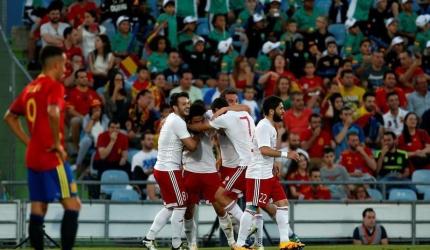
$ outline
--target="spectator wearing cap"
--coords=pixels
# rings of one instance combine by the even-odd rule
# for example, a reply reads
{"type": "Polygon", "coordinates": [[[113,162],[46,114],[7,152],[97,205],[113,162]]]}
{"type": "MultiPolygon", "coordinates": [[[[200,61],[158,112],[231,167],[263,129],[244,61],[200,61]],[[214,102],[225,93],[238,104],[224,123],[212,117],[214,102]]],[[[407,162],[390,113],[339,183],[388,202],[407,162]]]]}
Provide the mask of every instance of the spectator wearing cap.
{"type": "Polygon", "coordinates": [[[154,29],[157,30],[160,28],[163,30],[172,48],[177,48],[178,44],[177,29],[177,20],[175,14],[175,1],[171,0],[163,0],[163,7],[164,13],[160,14],[158,18],[157,19],[154,29]]]}
{"type": "Polygon", "coordinates": [[[399,31],[403,36],[407,36],[409,40],[413,40],[417,31],[417,27],[416,23],[417,15],[413,10],[413,0],[401,0],[402,8],[402,10],[397,17],[399,21],[399,31]]]}
{"type": "Polygon", "coordinates": [[[421,67],[422,61],[420,54],[416,54],[416,58],[412,58],[411,52],[406,51],[399,54],[400,63],[401,65],[395,69],[395,72],[401,85],[399,86],[405,91],[406,95],[414,91],[413,82],[414,78],[419,75],[424,74],[424,72],[421,67]]]}
{"type": "Polygon", "coordinates": [[[168,68],[168,53],[166,52],[168,47],[168,42],[165,36],[156,36],[149,42],[149,46],[151,50],[151,53],[147,60],[147,67],[151,73],[155,73],[162,72],[166,69],[168,68]]]}
{"type": "Polygon", "coordinates": [[[374,50],[371,55],[370,59],[370,63],[362,63],[356,71],[359,76],[363,86],[370,90],[372,89],[375,90],[383,85],[383,81],[384,75],[389,69],[385,64],[384,59],[384,55],[383,51],[379,50],[374,50]]]}
{"type": "Polygon", "coordinates": [[[421,15],[417,17],[416,21],[416,25],[418,28],[418,32],[416,33],[415,46],[418,51],[423,51],[425,48],[426,44],[430,39],[430,23],[429,25],[430,19],[430,15],[425,14],[427,15],[421,15]]]}
{"type": "Polygon", "coordinates": [[[218,47],[218,51],[221,55],[221,72],[226,73],[232,73],[234,67],[234,63],[235,59],[239,56],[239,52],[235,51],[232,45],[232,38],[227,38],[229,39],[219,42],[218,47]]]}
{"type": "Polygon", "coordinates": [[[254,13],[249,19],[248,26],[246,29],[246,33],[248,40],[248,45],[247,49],[245,53],[245,56],[249,58],[257,58],[258,54],[258,53],[267,39],[267,34],[268,36],[269,31],[267,28],[265,21],[264,16],[258,13],[254,13]]]}
{"type": "Polygon", "coordinates": [[[381,40],[383,44],[382,48],[383,47],[388,47],[392,40],[399,35],[398,30],[398,20],[394,18],[390,18],[386,20],[385,19],[385,24],[386,28],[382,36],[381,35],[381,40]]]}
{"type": "MultiPolygon", "coordinates": [[[[211,70],[213,66],[210,62],[210,52],[208,48],[206,48],[206,42],[204,38],[200,36],[193,37],[192,44],[193,48],[191,52],[183,53],[183,59],[185,63],[186,63],[196,79],[201,79],[203,82],[213,77],[212,74],[215,70],[211,70]]],[[[181,52],[184,50],[180,48],[181,52]]]]}
{"type": "Polygon", "coordinates": [[[131,53],[135,53],[136,51],[135,40],[134,42],[133,36],[130,30],[131,28],[129,20],[129,17],[125,16],[120,16],[117,20],[116,24],[117,28],[117,32],[115,34],[112,38],[112,50],[117,58],[121,58],[123,59],[129,55],[131,53]]]}
{"type": "Polygon", "coordinates": [[[333,33],[332,35],[328,30],[328,18],[325,16],[320,16],[316,18],[316,22],[315,27],[316,25],[316,30],[312,33],[309,36],[309,40],[315,42],[317,46],[319,51],[322,52],[326,49],[326,45],[325,42],[328,37],[333,37],[333,33]]]}
{"type": "Polygon", "coordinates": [[[75,82],[76,86],[70,92],[66,98],[67,104],[68,109],[67,109],[70,119],[70,128],[72,135],[72,140],[75,152],[78,148],[79,138],[83,117],[89,113],[92,101],[99,98],[98,94],[94,90],[89,87],[88,75],[84,68],[75,72],[75,82]]]}
{"type": "Polygon", "coordinates": [[[268,24],[268,29],[272,35],[276,35],[276,37],[280,37],[279,36],[282,32],[282,28],[283,24],[287,19],[288,18],[285,12],[281,11],[281,0],[270,0],[267,10],[266,15],[267,20],[268,24]]]}
{"type": "Polygon", "coordinates": [[[417,117],[422,117],[425,111],[430,109],[430,93],[428,89],[428,76],[424,74],[415,77],[414,81],[415,91],[413,92],[407,97],[408,101],[408,111],[414,112],[419,116],[417,117]]]}
{"type": "Polygon", "coordinates": [[[334,138],[336,145],[335,151],[338,158],[342,152],[348,147],[348,140],[347,135],[352,132],[357,134],[361,143],[364,143],[365,139],[364,133],[361,127],[357,124],[353,122],[353,117],[354,111],[349,107],[346,106],[341,109],[340,118],[342,120],[333,125],[332,130],[332,134],[334,138]]]}
{"type": "Polygon", "coordinates": [[[179,81],[180,81],[183,70],[182,64],[182,60],[181,56],[178,51],[174,50],[169,51],[169,55],[167,63],[167,69],[164,70],[163,73],[165,76],[167,84],[166,88],[170,88],[170,89],[179,85],[179,81]]]}
{"type": "MultiPolygon", "coordinates": [[[[355,54],[359,53],[360,44],[363,39],[364,41],[364,36],[360,29],[358,25],[357,20],[353,19],[348,19],[345,23],[345,27],[347,30],[347,34],[344,46],[344,55],[347,56],[355,55],[355,54]]],[[[368,0],[364,0],[365,2],[368,0]]]]}
{"type": "Polygon", "coordinates": [[[230,33],[228,32],[226,18],[224,15],[220,14],[215,14],[212,20],[213,30],[209,33],[208,38],[208,39],[211,44],[211,46],[217,47],[217,45],[219,42],[227,39],[230,38],[230,33]]]}
{"type": "Polygon", "coordinates": [[[399,99],[398,95],[394,92],[387,94],[386,98],[386,102],[388,103],[389,110],[383,115],[384,123],[384,130],[387,131],[391,131],[395,133],[398,137],[402,132],[404,124],[404,119],[408,112],[400,107],[399,99]]]}
{"type": "Polygon", "coordinates": [[[325,47],[327,48],[323,55],[320,59],[317,64],[317,74],[325,78],[331,79],[336,76],[337,73],[341,64],[342,64],[342,58],[339,56],[336,41],[334,37],[328,37],[325,42],[325,47]]]}
{"type": "Polygon", "coordinates": [[[83,164],[86,156],[90,149],[97,141],[99,135],[107,130],[109,120],[108,116],[104,113],[103,109],[103,105],[99,99],[94,99],[91,104],[89,112],[83,119],[82,125],[84,134],[79,143],[79,149],[75,164],[78,171],[78,176],[84,169],[83,164]]]}
{"type": "Polygon", "coordinates": [[[177,93],[184,92],[188,93],[191,104],[192,103],[198,100],[203,100],[202,92],[201,89],[197,88],[198,87],[193,86],[193,76],[191,72],[192,71],[183,71],[182,74],[181,79],[179,83],[179,86],[172,89],[170,93],[170,97],[173,94],[177,93]]]}
{"type": "Polygon", "coordinates": [[[349,7],[347,13],[347,18],[350,19],[355,19],[357,22],[357,24],[363,32],[367,34],[367,27],[369,16],[370,9],[371,9],[374,3],[374,0],[351,0],[349,4],[349,7]]]}
{"type": "Polygon", "coordinates": [[[402,89],[396,86],[397,84],[397,79],[395,73],[392,71],[388,71],[384,73],[383,78],[383,84],[382,86],[377,88],[375,92],[376,100],[377,105],[380,112],[384,113],[388,112],[389,108],[388,103],[387,105],[386,98],[387,94],[395,92],[399,97],[400,107],[405,108],[407,107],[407,101],[405,93],[402,89]]]}
{"type": "Polygon", "coordinates": [[[188,16],[183,19],[183,29],[179,32],[178,39],[178,48],[180,48],[182,43],[187,42],[188,46],[185,46],[185,52],[187,53],[192,51],[193,50],[192,39],[197,36],[195,32],[197,25],[197,18],[193,16],[188,16]],[[189,40],[190,41],[192,42],[190,44],[189,40]]]}
{"type": "Polygon", "coordinates": [[[253,16],[256,12],[257,2],[257,0],[245,0],[245,8],[240,12],[236,21],[239,24],[245,28],[247,28],[248,21],[252,15],[253,16]]]}
{"type": "Polygon", "coordinates": [[[350,107],[355,112],[362,104],[362,99],[365,92],[366,91],[362,88],[354,84],[354,75],[352,71],[350,70],[344,70],[341,72],[341,76],[340,81],[341,81],[340,92],[343,98],[345,105],[350,107]]]}
{"type": "Polygon", "coordinates": [[[64,30],[71,25],[61,22],[61,6],[57,4],[51,3],[48,9],[48,14],[49,22],[43,24],[40,29],[40,32],[42,40],[42,48],[48,45],[60,47],[63,47],[64,37],[63,39],[64,30]]]}
{"type": "Polygon", "coordinates": [[[279,52],[278,48],[280,47],[280,43],[278,42],[274,42],[268,41],[263,44],[263,46],[261,52],[262,52],[258,57],[254,67],[256,72],[261,75],[265,73],[270,70],[272,66],[272,62],[276,56],[279,52]]]}
{"type": "Polygon", "coordinates": [[[84,16],[85,12],[89,11],[90,10],[97,10],[97,7],[95,3],[91,0],[82,0],[74,3],[70,5],[68,9],[67,18],[69,22],[72,26],[76,28],[82,24],[85,18],[84,16]]]}
{"type": "Polygon", "coordinates": [[[386,64],[389,68],[394,70],[395,69],[399,66],[400,66],[400,62],[399,55],[407,50],[407,47],[406,42],[402,37],[398,36],[391,41],[390,47],[387,50],[385,58],[386,64]]]}
{"type": "Polygon", "coordinates": [[[331,4],[329,10],[329,17],[330,23],[337,24],[342,24],[347,20],[347,16],[346,16],[349,4],[347,0],[333,0],[335,1],[331,1],[331,4]]]}
{"type": "Polygon", "coordinates": [[[314,0],[304,0],[303,7],[303,8],[298,9],[294,14],[292,18],[296,20],[297,20],[298,30],[303,33],[311,33],[315,30],[316,22],[317,17],[323,15],[320,10],[320,9],[315,7],[314,4],[314,0]]]}
{"type": "Polygon", "coordinates": [[[297,26],[297,21],[291,18],[287,20],[285,24],[286,25],[285,30],[285,32],[281,35],[280,40],[281,45],[280,47],[282,51],[288,50],[292,49],[294,37],[295,37],[299,34],[297,31],[298,27],[297,26]]]}
{"type": "Polygon", "coordinates": [[[81,39],[81,46],[83,50],[83,54],[85,58],[85,60],[88,60],[88,57],[91,52],[95,50],[95,44],[96,36],[100,34],[104,34],[106,32],[106,28],[105,27],[98,24],[97,14],[95,10],[90,10],[85,12],[83,22],[81,26],[79,26],[78,31],[79,34],[81,39]]]}
{"type": "MultiPolygon", "coordinates": [[[[376,0],[374,8],[371,8],[369,12],[369,24],[368,34],[369,38],[376,41],[381,38],[386,31],[386,26],[385,21],[391,17],[392,17],[392,15],[389,11],[387,0],[376,0]]],[[[388,44],[386,47],[388,47],[389,43],[388,44]]]]}

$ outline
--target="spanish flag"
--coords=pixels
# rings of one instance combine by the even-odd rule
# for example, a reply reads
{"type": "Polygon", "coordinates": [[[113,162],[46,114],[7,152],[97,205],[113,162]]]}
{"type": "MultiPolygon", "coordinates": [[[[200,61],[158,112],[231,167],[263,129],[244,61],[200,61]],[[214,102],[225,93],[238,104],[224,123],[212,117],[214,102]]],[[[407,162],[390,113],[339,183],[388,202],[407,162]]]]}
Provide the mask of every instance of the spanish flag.
{"type": "Polygon", "coordinates": [[[119,66],[120,68],[127,78],[128,78],[134,74],[135,74],[139,65],[139,58],[135,55],[130,55],[121,61],[119,66]]]}

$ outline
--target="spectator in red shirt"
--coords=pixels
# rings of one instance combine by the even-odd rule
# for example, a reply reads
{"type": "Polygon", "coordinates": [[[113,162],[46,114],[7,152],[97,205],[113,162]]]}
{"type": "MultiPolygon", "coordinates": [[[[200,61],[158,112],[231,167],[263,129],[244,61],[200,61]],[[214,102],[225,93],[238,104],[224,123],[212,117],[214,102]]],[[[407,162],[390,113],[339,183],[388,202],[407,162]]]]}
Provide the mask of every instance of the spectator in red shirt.
{"type": "Polygon", "coordinates": [[[97,10],[97,6],[96,5],[93,1],[89,0],[77,0],[77,2],[76,2],[69,7],[68,11],[67,18],[72,26],[76,28],[83,23],[84,19],[84,15],[86,11],[93,10],[97,10]]]}
{"type": "Polygon", "coordinates": [[[75,28],[71,27],[67,27],[64,31],[63,33],[64,41],[64,52],[68,61],[71,60],[72,56],[75,55],[80,55],[83,59],[83,55],[81,47],[80,49],[79,36],[78,32],[75,28]]]}
{"type": "Polygon", "coordinates": [[[323,129],[322,123],[322,119],[320,115],[315,113],[310,116],[310,125],[301,135],[301,148],[307,151],[313,163],[320,163],[324,155],[324,149],[326,146],[335,147],[335,144],[332,138],[331,133],[323,129]]]}
{"type": "Polygon", "coordinates": [[[384,73],[383,82],[383,86],[377,88],[375,93],[376,101],[378,108],[381,113],[386,113],[389,109],[388,104],[386,101],[387,94],[394,92],[398,94],[399,97],[400,107],[405,108],[407,107],[407,100],[405,94],[405,93],[401,88],[397,87],[396,88],[397,82],[397,78],[394,72],[392,71],[388,71],[384,73]]]}
{"type": "Polygon", "coordinates": [[[304,98],[302,93],[298,92],[293,92],[291,95],[292,104],[292,108],[285,112],[283,118],[284,125],[288,132],[292,132],[296,133],[300,135],[308,128],[309,124],[309,118],[313,112],[310,108],[306,108],[304,104],[304,98]]]}
{"type": "Polygon", "coordinates": [[[96,152],[93,164],[94,168],[98,170],[98,179],[100,179],[104,171],[109,170],[121,170],[125,171],[130,175],[130,167],[127,162],[128,152],[128,140],[127,136],[120,131],[120,122],[116,120],[111,120],[109,123],[108,130],[99,135],[96,146],[96,152]]]}
{"type": "Polygon", "coordinates": [[[316,69],[314,63],[311,61],[307,61],[304,69],[305,75],[301,77],[299,81],[299,85],[304,94],[305,102],[306,102],[308,107],[313,107],[318,97],[323,90],[323,81],[321,77],[315,75],[315,71],[316,69]]]}
{"type": "MultiPolygon", "coordinates": [[[[331,198],[331,194],[329,188],[322,184],[312,184],[310,185],[302,185],[304,186],[301,190],[304,196],[305,201],[306,200],[330,200],[331,198]]],[[[315,167],[310,170],[310,176],[309,180],[312,181],[321,181],[320,169],[315,167]]]]}
{"type": "Polygon", "coordinates": [[[402,133],[399,138],[398,145],[399,149],[407,151],[408,155],[409,161],[414,168],[430,168],[430,137],[426,131],[418,128],[418,117],[415,113],[411,112],[405,116],[404,123],[404,127],[402,133]]]}
{"type": "Polygon", "coordinates": [[[348,149],[347,149],[341,153],[340,164],[344,166],[348,172],[352,180],[374,180],[373,172],[376,171],[377,165],[375,160],[370,149],[360,144],[359,135],[355,132],[349,132],[348,137],[348,149]]]}
{"type": "MultiPolygon", "coordinates": [[[[309,162],[305,155],[299,153],[300,159],[299,161],[292,161],[287,173],[287,180],[292,181],[309,181],[308,169],[309,163],[309,162]]],[[[290,184],[292,185],[288,185],[289,189],[289,195],[288,195],[291,199],[295,199],[302,200],[305,198],[303,191],[307,189],[309,185],[310,184],[290,184]]]]}
{"type": "Polygon", "coordinates": [[[421,66],[422,61],[420,56],[414,59],[413,59],[411,54],[407,51],[400,53],[399,56],[401,66],[400,66],[395,69],[395,72],[398,77],[401,84],[401,88],[403,89],[406,94],[410,93],[414,91],[413,80],[417,75],[424,74],[424,72],[421,66]]]}
{"type": "Polygon", "coordinates": [[[132,100],[135,100],[136,97],[139,92],[148,88],[150,84],[151,76],[150,78],[150,73],[147,68],[146,66],[139,66],[137,70],[137,78],[134,82],[131,90],[132,100]]]}
{"type": "Polygon", "coordinates": [[[76,86],[70,92],[66,98],[68,106],[68,114],[70,118],[70,127],[72,134],[72,140],[74,148],[77,152],[78,146],[80,133],[83,117],[89,113],[93,100],[99,99],[98,94],[88,86],[88,77],[87,73],[83,68],[75,72],[76,86]]]}

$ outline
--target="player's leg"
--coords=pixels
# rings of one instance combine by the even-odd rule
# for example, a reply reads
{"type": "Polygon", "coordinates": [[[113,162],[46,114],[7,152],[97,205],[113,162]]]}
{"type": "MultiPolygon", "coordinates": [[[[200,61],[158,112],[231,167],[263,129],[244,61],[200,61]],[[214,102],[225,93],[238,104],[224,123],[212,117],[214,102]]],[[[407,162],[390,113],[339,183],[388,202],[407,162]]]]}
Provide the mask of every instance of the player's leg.
{"type": "Polygon", "coordinates": [[[197,249],[197,242],[196,225],[194,219],[195,205],[193,202],[192,204],[188,204],[187,207],[184,217],[184,229],[188,244],[191,250],[192,249],[197,249]]]}
{"type": "Polygon", "coordinates": [[[222,186],[219,187],[215,195],[215,199],[225,208],[226,212],[230,214],[238,221],[240,221],[243,214],[243,212],[236,202],[237,197],[237,193],[232,191],[236,190],[245,194],[245,181],[244,176],[246,168],[241,167],[233,168],[221,167],[220,171],[222,182],[222,186]]]}
{"type": "Polygon", "coordinates": [[[142,242],[143,245],[150,250],[155,250],[155,240],[156,236],[161,229],[167,224],[173,212],[173,208],[169,208],[163,207],[157,214],[155,217],[153,222],[148,232],[142,242]]]}
{"type": "Polygon", "coordinates": [[[190,249],[197,249],[197,244],[196,225],[194,219],[195,208],[196,204],[198,204],[200,197],[201,190],[200,187],[204,181],[202,181],[202,174],[195,173],[187,171],[183,172],[184,183],[185,189],[188,195],[187,200],[187,208],[184,217],[184,229],[188,244],[190,249]]]}

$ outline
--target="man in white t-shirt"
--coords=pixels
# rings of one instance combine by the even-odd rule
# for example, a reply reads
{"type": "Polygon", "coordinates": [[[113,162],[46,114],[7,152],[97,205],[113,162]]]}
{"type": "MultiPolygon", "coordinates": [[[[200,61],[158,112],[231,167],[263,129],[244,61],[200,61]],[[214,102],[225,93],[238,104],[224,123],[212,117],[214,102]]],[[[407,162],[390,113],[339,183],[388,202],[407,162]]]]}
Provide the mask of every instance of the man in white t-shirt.
{"type": "MultiPolygon", "coordinates": [[[[139,152],[134,155],[131,162],[131,169],[132,175],[134,180],[139,181],[146,180],[152,175],[153,171],[157,158],[157,151],[154,147],[154,135],[150,132],[145,132],[140,138],[142,148],[139,152]]],[[[145,185],[140,185],[140,189],[144,191],[145,185]]]]}
{"type": "Polygon", "coordinates": [[[392,92],[392,93],[387,94],[387,102],[389,107],[389,111],[383,115],[384,125],[385,132],[386,131],[391,131],[395,133],[398,137],[402,132],[404,124],[404,118],[407,114],[409,112],[401,108],[400,107],[400,103],[398,94],[396,92],[392,92]]]}
{"type": "MultiPolygon", "coordinates": [[[[278,171],[274,166],[274,157],[280,157],[287,158],[298,161],[300,156],[294,151],[283,152],[276,150],[277,132],[274,126],[275,122],[281,122],[284,110],[282,100],[278,97],[272,96],[264,99],[263,108],[265,118],[259,122],[255,130],[255,135],[253,138],[252,151],[253,153],[251,162],[246,172],[246,209],[241,219],[239,233],[237,243],[240,246],[244,246],[240,249],[248,249],[245,245],[245,241],[252,224],[253,217],[260,212],[258,208],[267,208],[271,199],[276,206],[276,220],[280,235],[280,249],[297,249],[304,246],[300,243],[294,242],[289,240],[289,226],[288,203],[285,192],[277,177],[273,174],[278,171]]],[[[258,241],[262,241],[262,234],[258,236],[258,241]]]]}
{"type": "Polygon", "coordinates": [[[172,227],[172,250],[180,250],[185,249],[181,241],[181,236],[183,225],[184,216],[186,209],[187,196],[180,167],[182,163],[182,152],[184,147],[191,152],[196,150],[199,140],[197,136],[192,137],[189,133],[184,119],[189,114],[190,104],[187,93],[181,92],[171,96],[170,104],[174,112],[168,115],[161,128],[158,143],[158,152],[157,161],[154,168],[154,177],[159,185],[161,194],[165,207],[158,212],[150,229],[143,241],[144,246],[150,250],[156,249],[154,242],[156,234],[164,227],[170,218],[172,227]]]}
{"type": "Polygon", "coordinates": [[[63,47],[64,39],[63,35],[64,31],[69,25],[66,23],[60,22],[61,16],[61,9],[56,4],[52,4],[48,10],[48,16],[51,22],[46,23],[41,26],[40,30],[42,41],[42,47],[49,45],[60,47],[63,47]]]}

